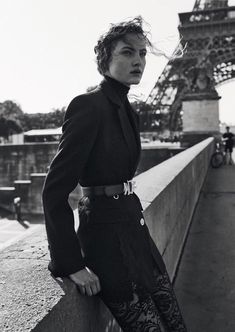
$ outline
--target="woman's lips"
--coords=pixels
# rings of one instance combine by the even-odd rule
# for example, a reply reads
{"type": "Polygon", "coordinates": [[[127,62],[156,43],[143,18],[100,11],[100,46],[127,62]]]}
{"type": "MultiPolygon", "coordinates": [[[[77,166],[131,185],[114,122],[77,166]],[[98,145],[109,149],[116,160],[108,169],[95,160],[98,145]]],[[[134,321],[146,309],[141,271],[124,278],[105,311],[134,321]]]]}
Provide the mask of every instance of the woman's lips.
{"type": "Polygon", "coordinates": [[[141,75],[141,71],[136,71],[138,70],[134,71],[129,72],[133,75],[141,75]]]}

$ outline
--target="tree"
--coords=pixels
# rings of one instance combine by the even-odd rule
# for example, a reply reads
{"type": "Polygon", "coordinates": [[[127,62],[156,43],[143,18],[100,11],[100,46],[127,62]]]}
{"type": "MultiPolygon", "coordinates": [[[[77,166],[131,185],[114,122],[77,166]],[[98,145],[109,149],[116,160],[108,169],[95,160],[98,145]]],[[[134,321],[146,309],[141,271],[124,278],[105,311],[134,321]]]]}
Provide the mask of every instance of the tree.
{"type": "Polygon", "coordinates": [[[62,126],[62,125],[64,118],[66,110],[66,107],[62,107],[61,109],[54,109],[53,112],[48,113],[49,120],[49,124],[50,122],[54,127],[58,127],[62,126]]]}
{"type": "Polygon", "coordinates": [[[22,129],[20,125],[14,120],[8,119],[1,115],[0,118],[0,137],[2,137],[7,140],[11,134],[18,133],[22,132],[22,129]]]}
{"type": "Polygon", "coordinates": [[[53,111],[48,113],[38,113],[32,114],[28,113],[24,113],[19,105],[13,101],[9,100],[0,103],[0,115],[1,121],[0,136],[7,138],[11,132],[16,132],[27,131],[32,129],[36,129],[55,128],[62,126],[63,121],[65,113],[65,106],[60,109],[53,109],[53,111]]]}
{"type": "Polygon", "coordinates": [[[2,103],[0,103],[0,115],[3,115],[5,118],[19,121],[23,114],[23,112],[20,106],[21,105],[19,105],[13,101],[9,100],[7,100],[2,103]]]}
{"type": "Polygon", "coordinates": [[[55,109],[51,112],[47,113],[34,113],[36,114],[25,113],[22,118],[22,124],[24,131],[27,131],[32,129],[36,129],[57,128],[61,126],[62,126],[63,121],[65,113],[65,107],[60,108],[62,109],[55,109]]]}
{"type": "Polygon", "coordinates": [[[20,106],[16,103],[15,102],[10,100],[7,100],[2,103],[0,103],[0,137],[3,137],[4,139],[8,139],[9,135],[13,134],[14,133],[18,133],[22,132],[21,120],[23,113],[20,106]]]}
{"type": "Polygon", "coordinates": [[[140,131],[144,132],[145,131],[152,131],[160,133],[164,131],[165,129],[169,129],[169,116],[168,112],[164,112],[163,110],[157,109],[152,105],[140,100],[139,100],[132,103],[132,107],[139,113],[140,121],[140,131]]]}

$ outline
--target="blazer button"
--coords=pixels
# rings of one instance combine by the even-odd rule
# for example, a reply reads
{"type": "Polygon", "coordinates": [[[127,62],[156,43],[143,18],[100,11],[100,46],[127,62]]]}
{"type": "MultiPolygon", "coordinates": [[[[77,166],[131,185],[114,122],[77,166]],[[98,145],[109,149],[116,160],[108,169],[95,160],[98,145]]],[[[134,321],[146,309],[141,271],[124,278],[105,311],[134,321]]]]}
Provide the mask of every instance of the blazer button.
{"type": "Polygon", "coordinates": [[[141,226],[144,226],[145,222],[143,218],[141,218],[140,221],[141,226]]]}

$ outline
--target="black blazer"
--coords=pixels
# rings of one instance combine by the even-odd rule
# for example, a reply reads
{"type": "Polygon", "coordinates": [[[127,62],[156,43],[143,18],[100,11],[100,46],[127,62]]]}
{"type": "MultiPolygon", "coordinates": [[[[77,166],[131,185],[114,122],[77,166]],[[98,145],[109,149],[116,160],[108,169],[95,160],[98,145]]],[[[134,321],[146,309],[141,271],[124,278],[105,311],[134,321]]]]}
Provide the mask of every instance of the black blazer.
{"type": "Polygon", "coordinates": [[[83,186],[90,186],[116,184],[122,183],[133,178],[138,164],[141,149],[138,124],[138,115],[133,109],[130,113],[130,120],[135,139],[135,149],[129,135],[124,112],[126,111],[124,104],[109,82],[103,80],[98,88],[90,92],[74,98],[68,107],[63,126],[63,132],[57,153],[51,164],[43,189],[43,201],[48,239],[51,258],[49,269],[56,276],[66,276],[88,266],[100,277],[102,290],[115,294],[114,287],[119,294],[118,285],[126,285],[134,275],[143,275],[151,285],[150,267],[153,263],[152,256],[162,271],[165,267],[162,259],[149,235],[146,225],[142,226],[139,221],[143,217],[141,203],[136,195],[122,196],[116,200],[111,197],[84,198],[80,201],[79,208],[80,226],[77,234],[74,229],[74,222],[73,213],[68,202],[68,196],[79,183],[83,186]],[[136,264],[136,254],[143,264],[136,264]]]}

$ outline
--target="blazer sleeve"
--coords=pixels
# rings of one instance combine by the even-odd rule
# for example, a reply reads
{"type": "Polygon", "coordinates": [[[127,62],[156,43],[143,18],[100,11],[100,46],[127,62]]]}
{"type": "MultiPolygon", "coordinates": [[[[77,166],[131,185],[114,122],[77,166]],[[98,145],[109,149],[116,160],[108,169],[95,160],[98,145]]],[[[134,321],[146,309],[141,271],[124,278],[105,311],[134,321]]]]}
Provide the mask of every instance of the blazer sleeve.
{"type": "Polygon", "coordinates": [[[57,153],[52,162],[44,184],[42,195],[47,235],[51,260],[48,267],[54,276],[59,277],[67,276],[80,270],[85,267],[81,253],[79,241],[74,228],[74,219],[73,212],[68,202],[69,195],[78,184],[78,180],[84,168],[89,157],[90,152],[95,142],[98,131],[100,120],[100,116],[97,108],[92,106],[86,95],[81,95],[72,100],[66,112],[62,130],[62,134],[57,153]]]}

